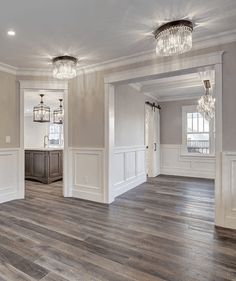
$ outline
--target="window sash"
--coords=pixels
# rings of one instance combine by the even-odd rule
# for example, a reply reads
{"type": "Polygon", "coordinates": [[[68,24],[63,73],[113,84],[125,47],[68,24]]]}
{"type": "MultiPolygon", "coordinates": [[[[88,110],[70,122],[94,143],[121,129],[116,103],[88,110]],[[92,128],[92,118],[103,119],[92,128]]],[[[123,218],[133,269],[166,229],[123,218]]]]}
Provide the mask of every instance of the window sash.
{"type": "Polygon", "coordinates": [[[199,155],[214,155],[215,151],[215,121],[213,120],[207,124],[203,118],[203,130],[196,131],[190,130],[193,129],[193,125],[188,131],[188,126],[190,122],[193,122],[193,119],[196,118],[197,120],[197,129],[200,129],[201,126],[199,126],[199,119],[200,121],[201,123],[201,117],[199,118],[200,115],[199,115],[195,117],[191,119],[191,118],[188,119],[188,115],[190,118],[192,113],[192,118],[194,113],[198,114],[196,105],[192,105],[194,106],[183,106],[182,109],[182,153],[186,154],[199,155]],[[198,153],[193,151],[189,152],[188,145],[188,136],[195,135],[200,135],[202,134],[209,135],[209,146],[208,151],[204,151],[203,153],[198,153]]]}

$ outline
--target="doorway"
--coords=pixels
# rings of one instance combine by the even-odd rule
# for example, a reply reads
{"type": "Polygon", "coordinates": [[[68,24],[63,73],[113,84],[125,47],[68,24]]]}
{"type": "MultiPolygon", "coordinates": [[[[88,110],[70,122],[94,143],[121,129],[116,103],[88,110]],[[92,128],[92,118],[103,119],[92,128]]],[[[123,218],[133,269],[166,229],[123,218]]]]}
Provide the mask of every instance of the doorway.
{"type": "MultiPolygon", "coordinates": [[[[66,197],[72,195],[68,183],[68,100],[68,83],[59,81],[53,82],[20,81],[20,170],[20,184],[21,182],[19,193],[21,198],[25,198],[25,178],[31,180],[35,180],[41,184],[47,184],[63,179],[61,194],[66,197]],[[42,93],[44,94],[45,104],[48,104],[51,110],[51,122],[33,122],[33,118],[32,113],[33,107],[38,105],[40,101],[39,98],[42,93]],[[60,105],[59,99],[63,99],[63,124],[55,124],[53,121],[53,110],[58,109],[60,105]],[[39,136],[33,140],[33,137],[29,135],[30,130],[35,129],[37,127],[39,136]],[[28,121],[30,121],[30,126],[26,125],[28,121]]],[[[36,131],[31,131],[35,138],[36,131]]]]}
{"type": "Polygon", "coordinates": [[[104,80],[105,86],[105,149],[106,158],[105,160],[106,174],[106,181],[105,192],[107,203],[113,202],[115,198],[113,191],[114,191],[114,174],[116,167],[114,161],[114,89],[115,85],[125,83],[134,83],[145,80],[145,81],[160,78],[199,72],[201,68],[210,67],[215,71],[215,95],[216,99],[215,114],[215,130],[216,134],[215,143],[215,156],[216,160],[215,177],[215,225],[224,225],[224,217],[221,207],[223,203],[222,190],[222,111],[222,52],[217,52],[215,53],[211,53],[189,57],[177,58],[169,62],[156,64],[146,67],[145,66],[138,68],[110,74],[106,76],[104,80]]]}
{"type": "Polygon", "coordinates": [[[148,177],[155,177],[159,175],[160,173],[160,107],[153,103],[146,101],[145,106],[145,135],[146,157],[146,173],[148,177]]]}

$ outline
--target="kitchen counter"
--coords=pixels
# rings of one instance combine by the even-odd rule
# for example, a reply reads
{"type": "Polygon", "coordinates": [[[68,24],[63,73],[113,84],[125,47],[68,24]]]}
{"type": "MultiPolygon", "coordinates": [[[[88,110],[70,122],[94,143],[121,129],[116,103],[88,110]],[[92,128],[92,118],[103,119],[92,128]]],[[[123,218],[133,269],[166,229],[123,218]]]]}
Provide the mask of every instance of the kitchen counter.
{"type": "Polygon", "coordinates": [[[31,151],[29,150],[38,151],[52,151],[59,150],[63,150],[63,148],[57,147],[59,148],[51,147],[48,147],[44,148],[25,148],[25,152],[26,150],[31,151]]]}
{"type": "Polygon", "coordinates": [[[35,149],[31,148],[29,149],[25,149],[25,179],[36,180],[43,183],[48,184],[58,180],[61,180],[63,176],[63,150],[56,148],[37,148],[35,149]]]}

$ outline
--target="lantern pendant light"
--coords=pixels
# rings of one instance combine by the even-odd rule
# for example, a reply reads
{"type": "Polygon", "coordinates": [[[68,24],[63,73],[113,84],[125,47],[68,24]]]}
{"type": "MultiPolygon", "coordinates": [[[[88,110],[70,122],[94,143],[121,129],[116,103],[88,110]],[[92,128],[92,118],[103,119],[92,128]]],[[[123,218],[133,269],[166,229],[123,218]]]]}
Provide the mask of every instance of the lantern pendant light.
{"type": "Polygon", "coordinates": [[[63,124],[63,120],[64,114],[62,103],[63,99],[59,99],[60,104],[58,109],[54,110],[53,113],[53,123],[56,124],[63,124]]]}
{"type": "Polygon", "coordinates": [[[40,104],[39,104],[33,108],[33,121],[36,122],[42,123],[46,122],[50,122],[50,107],[46,105],[45,105],[43,100],[44,94],[40,94],[41,99],[40,104]]]}

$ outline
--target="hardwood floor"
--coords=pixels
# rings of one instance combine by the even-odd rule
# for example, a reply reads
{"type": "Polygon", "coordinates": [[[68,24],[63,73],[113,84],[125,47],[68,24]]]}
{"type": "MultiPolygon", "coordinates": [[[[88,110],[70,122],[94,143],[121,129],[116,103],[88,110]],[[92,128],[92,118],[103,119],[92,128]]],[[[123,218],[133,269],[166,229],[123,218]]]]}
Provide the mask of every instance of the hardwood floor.
{"type": "Polygon", "coordinates": [[[214,210],[214,190],[212,181],[164,176],[159,176],[119,197],[113,204],[109,206],[76,199],[62,197],[62,186],[60,182],[45,186],[35,182],[27,182],[26,200],[18,200],[0,205],[0,280],[19,281],[28,281],[32,280],[53,281],[77,280],[88,281],[116,281],[120,280],[151,281],[212,281],[236,280],[236,232],[222,229],[215,229],[213,222],[214,210]]]}

